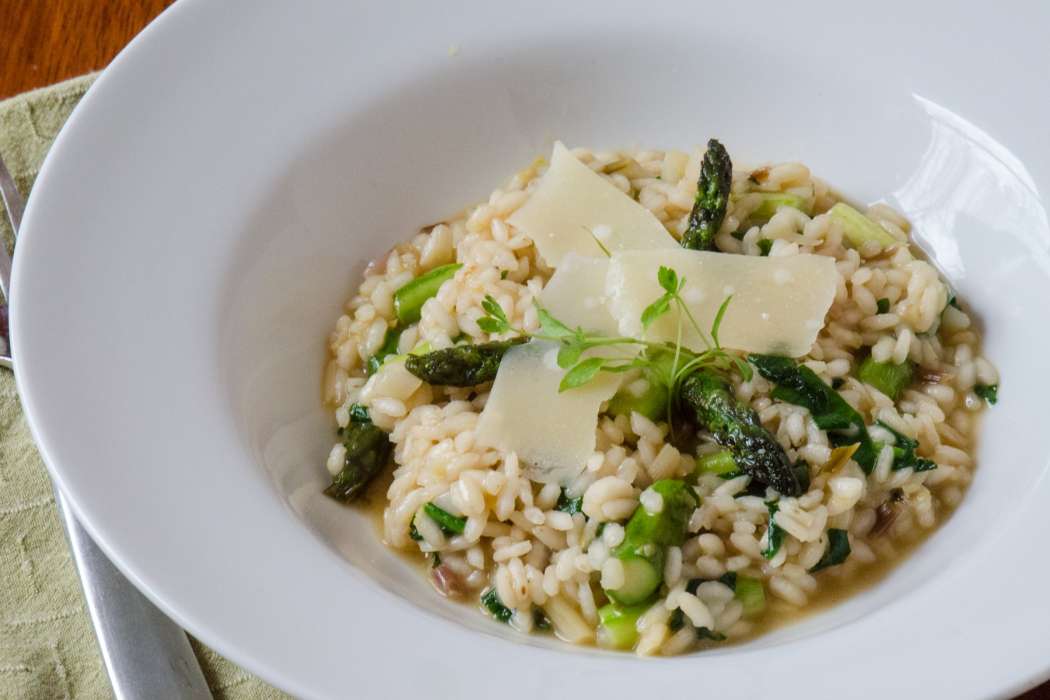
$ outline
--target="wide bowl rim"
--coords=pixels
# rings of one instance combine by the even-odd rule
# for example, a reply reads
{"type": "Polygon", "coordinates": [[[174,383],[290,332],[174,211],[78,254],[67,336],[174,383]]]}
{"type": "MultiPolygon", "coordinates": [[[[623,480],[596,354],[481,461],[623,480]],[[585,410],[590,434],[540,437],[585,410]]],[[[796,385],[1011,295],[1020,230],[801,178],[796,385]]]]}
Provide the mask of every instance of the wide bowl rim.
{"type": "MultiPolygon", "coordinates": [[[[123,89],[143,81],[138,69],[140,58],[150,52],[160,34],[192,31],[196,23],[209,21],[219,5],[205,0],[180,0],[145,29],[102,74],[84,97],[57,138],[42,168],[25,214],[23,236],[16,259],[13,302],[11,309],[16,375],[28,422],[52,477],[70,497],[74,510],[95,541],[129,579],[166,613],[208,644],[230,659],[282,688],[303,696],[314,696],[319,690],[285,668],[257,655],[192,614],[188,603],[158,593],[143,565],[135,555],[114,544],[110,528],[99,526],[99,503],[81,504],[69,475],[71,467],[56,455],[54,427],[47,424],[46,398],[40,393],[31,378],[39,377],[42,369],[35,366],[32,349],[18,329],[29,326],[33,303],[21,300],[39,279],[30,276],[43,274],[41,264],[35,260],[36,238],[50,234],[40,222],[45,207],[51,206],[66,193],[55,183],[83,152],[85,135],[105,117],[109,100],[123,89]]],[[[1050,659],[1031,667],[1024,677],[1015,676],[1007,685],[999,685],[993,691],[1005,695],[1027,689],[1050,676],[1050,659]]],[[[463,644],[468,650],[491,640],[461,630],[449,646],[463,644]]],[[[565,666],[581,662],[582,656],[547,654],[538,658],[549,664],[565,666]]],[[[439,633],[448,631],[434,621],[420,621],[420,625],[439,633]]],[[[609,663],[595,662],[595,669],[611,670],[609,663]]],[[[654,662],[667,668],[668,662],[654,662]]],[[[631,662],[626,668],[638,668],[631,662]]]]}

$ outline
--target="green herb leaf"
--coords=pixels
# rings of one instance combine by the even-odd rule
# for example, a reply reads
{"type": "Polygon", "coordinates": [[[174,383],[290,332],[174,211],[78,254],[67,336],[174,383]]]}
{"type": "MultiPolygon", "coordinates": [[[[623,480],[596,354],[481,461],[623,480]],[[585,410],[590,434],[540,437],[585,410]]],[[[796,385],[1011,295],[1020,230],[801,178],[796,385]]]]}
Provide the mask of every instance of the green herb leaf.
{"type": "Polygon", "coordinates": [[[684,612],[679,608],[673,611],[668,621],[668,627],[672,632],[676,632],[682,629],[686,623],[684,612]]]}
{"type": "Polygon", "coordinates": [[[575,332],[563,323],[554,317],[544,308],[536,304],[537,315],[543,335],[553,338],[566,338],[576,336],[575,332]]]}
{"type": "Polygon", "coordinates": [[[974,386],[974,393],[979,397],[985,400],[989,404],[994,406],[997,402],[997,395],[999,384],[991,385],[978,384],[974,386]]]}
{"type": "Polygon", "coordinates": [[[753,377],[753,372],[750,365],[739,357],[733,356],[732,359],[744,382],[750,382],[753,377]]]}
{"type": "Polygon", "coordinates": [[[361,404],[357,403],[353,403],[349,409],[350,421],[353,423],[372,423],[367,408],[361,404]]]}
{"type": "MultiPolygon", "coordinates": [[[[895,444],[893,448],[893,459],[892,470],[896,471],[911,468],[916,472],[930,471],[937,468],[937,464],[931,460],[918,457],[916,451],[919,445],[918,441],[908,437],[881,420],[876,423],[895,437],[895,444]]],[[[876,443],[876,454],[883,447],[876,443]]]]}
{"type": "Polygon", "coordinates": [[[671,302],[674,297],[673,293],[668,293],[662,296],[645,308],[641,316],[641,322],[644,330],[648,330],[652,323],[660,317],[668,312],[671,302]]]}
{"type": "Polygon", "coordinates": [[[783,541],[783,530],[775,523],[775,516],[779,509],[779,503],[774,501],[770,501],[766,503],[769,514],[769,518],[767,534],[767,543],[766,547],[762,552],[762,556],[768,560],[774,559],[781,546],[783,541]]]}
{"type": "Polygon", "coordinates": [[[601,369],[607,358],[597,357],[592,357],[584,360],[572,367],[564,376],[559,385],[559,392],[561,392],[584,385],[595,377],[601,369]]]}
{"type": "Polygon", "coordinates": [[[671,268],[660,266],[658,270],[658,282],[663,289],[670,294],[676,294],[679,290],[679,285],[677,272],[671,268]]]}
{"type": "Polygon", "coordinates": [[[888,312],[890,308],[890,302],[888,298],[881,298],[877,300],[877,312],[880,314],[884,314],[888,312]]]}
{"type": "Polygon", "coordinates": [[[736,572],[727,572],[718,578],[718,581],[722,583],[731,589],[735,591],[736,587],[737,581],[738,576],[736,572]]]}
{"type": "Polygon", "coordinates": [[[504,332],[508,329],[506,325],[498,320],[490,317],[482,317],[477,320],[478,327],[484,332],[492,334],[496,334],[504,332]]]}
{"type": "Polygon", "coordinates": [[[567,513],[571,515],[582,512],[583,497],[570,498],[563,488],[555,506],[555,510],[567,513]]]}
{"type": "Polygon", "coordinates": [[[577,363],[584,349],[579,343],[571,342],[563,342],[557,354],[557,363],[562,369],[566,369],[570,368],[577,363]]]}
{"type": "Polygon", "coordinates": [[[436,505],[432,503],[428,502],[423,507],[425,514],[437,523],[441,530],[447,535],[462,534],[465,530],[467,519],[465,516],[455,516],[436,505]]]}
{"type": "Polygon", "coordinates": [[[762,256],[768,256],[770,252],[773,245],[773,241],[769,239],[761,239],[756,243],[759,249],[762,256]]]}
{"type": "Polygon", "coordinates": [[[720,306],[712,323],[711,329],[710,333],[713,341],[714,341],[716,348],[720,348],[719,338],[718,337],[719,329],[729,304],[732,298],[732,295],[728,295],[720,306]]]}
{"type": "Polygon", "coordinates": [[[508,322],[506,314],[498,302],[490,295],[486,295],[481,304],[484,311],[490,316],[506,323],[508,322]]]}
{"type": "Polygon", "coordinates": [[[726,640],[725,634],[719,632],[715,632],[705,627],[701,627],[697,629],[697,637],[699,640],[722,641],[726,640]]]}
{"type": "Polygon", "coordinates": [[[842,529],[836,529],[832,528],[827,531],[828,537],[828,545],[823,555],[816,565],[809,569],[809,573],[813,573],[843,563],[848,557],[851,552],[847,531],[842,529]]]}
{"type": "Polygon", "coordinates": [[[513,611],[502,603],[495,588],[492,588],[481,595],[480,600],[483,606],[492,616],[496,620],[502,623],[508,623],[513,615],[513,611]]]}
{"type": "Polygon", "coordinates": [[[537,607],[533,609],[533,620],[534,628],[543,631],[548,631],[552,629],[552,624],[541,608],[537,607]]]}

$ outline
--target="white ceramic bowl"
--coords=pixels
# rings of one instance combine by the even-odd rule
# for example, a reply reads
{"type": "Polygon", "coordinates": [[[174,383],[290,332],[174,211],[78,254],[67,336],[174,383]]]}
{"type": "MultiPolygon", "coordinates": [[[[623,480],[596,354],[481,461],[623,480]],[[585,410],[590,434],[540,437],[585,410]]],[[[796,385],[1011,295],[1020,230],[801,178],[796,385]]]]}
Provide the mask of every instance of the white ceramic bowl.
{"type": "Polygon", "coordinates": [[[1050,188],[1050,102],[1044,89],[1050,7],[1036,3],[971,13],[954,3],[886,2],[850,12],[839,3],[533,2],[349,3],[182,0],[130,46],[93,87],[58,139],[31,198],[14,267],[13,352],[25,407],[46,461],[98,542],[137,585],[198,637],[275,684],[305,697],[446,697],[629,696],[675,689],[725,697],[902,696],[979,697],[1020,691],[1050,671],[1047,536],[1046,354],[1050,240],[1043,192],[1050,188]],[[473,611],[440,600],[416,572],[381,547],[364,517],[321,496],[332,426],[320,408],[319,387],[326,335],[367,260],[425,224],[476,200],[559,137],[572,145],[690,147],[714,135],[723,140],[738,161],[799,159],[857,200],[887,197],[912,218],[922,243],[983,321],[988,354],[1003,371],[1001,399],[984,424],[976,482],[956,515],[883,583],[843,604],[751,643],[682,658],[646,660],[517,637],[473,611]]]}

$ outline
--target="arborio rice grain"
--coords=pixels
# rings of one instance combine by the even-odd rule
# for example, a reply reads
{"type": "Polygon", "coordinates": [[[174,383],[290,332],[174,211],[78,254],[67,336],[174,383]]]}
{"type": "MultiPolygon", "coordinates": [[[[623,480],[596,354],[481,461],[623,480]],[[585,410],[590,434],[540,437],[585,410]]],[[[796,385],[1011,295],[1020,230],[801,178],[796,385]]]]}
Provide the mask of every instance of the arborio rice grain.
{"type": "MultiPolygon", "coordinates": [[[[885,203],[870,207],[866,214],[902,243],[885,250],[875,246],[848,247],[840,224],[825,213],[837,200],[833,192],[799,163],[786,163],[733,173],[733,198],[715,244],[722,252],[761,255],[760,241],[770,241],[769,256],[816,254],[834,258],[841,279],[824,327],[803,363],[830,384],[872,424],[878,421],[919,442],[918,454],[937,463],[935,471],[892,470],[893,449],[884,447],[870,476],[851,460],[834,466],[831,442],[804,408],[770,399],[771,385],[759,376],[734,383],[737,397],[749,403],[792,458],[810,463],[810,490],[798,498],[780,498],[776,520],[785,542],[773,559],[762,556],[769,537],[769,512],[762,496],[746,496],[750,477],[701,476],[696,487],[701,503],[689,520],[689,539],[666,558],[663,594],[638,621],[638,654],[674,654],[714,643],[710,638],[741,639],[773,624],[788,608],[805,609],[833,590],[862,584],[925,536],[955,508],[971,481],[980,387],[999,383],[997,369],[982,355],[969,313],[949,301],[951,293],[934,268],[906,245],[909,223],[885,203]],[[896,402],[852,376],[868,353],[878,362],[915,362],[917,381],[896,402]],[[761,192],[787,192],[809,199],[814,216],[784,206],[765,223],[744,225],[761,202],[761,192]],[[749,615],[731,587],[717,581],[728,574],[761,580],[767,601],[764,612],[749,615]],[[825,554],[829,527],[847,531],[851,553],[845,563],[816,575],[808,573],[825,554]],[[711,633],[698,642],[697,627],[711,633]]],[[[638,414],[600,419],[597,447],[571,497],[581,499],[578,513],[559,507],[561,489],[528,481],[515,454],[479,446],[473,433],[490,388],[462,389],[427,386],[393,361],[368,378],[364,368],[396,323],[393,293],[411,279],[440,265],[458,261],[462,266],[422,308],[422,319],[399,337],[400,354],[424,343],[434,349],[490,339],[477,325],[484,296],[497,298],[513,325],[533,332],[539,325],[533,302],[552,273],[524,234],[506,221],[527,199],[546,166],[540,159],[463,215],[420,232],[372,266],[331,332],[323,398],[346,427],[353,403],[366,405],[373,422],[390,433],[396,463],[383,514],[383,536],[388,546],[426,555],[429,572],[441,593],[476,602],[481,591],[494,588],[517,628],[533,632],[537,620],[548,621],[559,636],[572,643],[593,642],[605,589],[623,583],[624,565],[609,553],[624,540],[623,525],[637,507],[660,510],[660,495],[646,488],[656,479],[681,477],[692,470],[695,454],[683,454],[667,441],[668,427],[638,414]],[[462,534],[447,534],[428,517],[415,517],[429,501],[467,520],[462,534]]],[[[653,212],[675,237],[685,232],[703,152],[573,150],[578,158],[653,212]]],[[[346,451],[337,443],[328,459],[328,470],[337,472],[346,451]]],[[[873,426],[873,439],[890,435],[873,426]]]]}

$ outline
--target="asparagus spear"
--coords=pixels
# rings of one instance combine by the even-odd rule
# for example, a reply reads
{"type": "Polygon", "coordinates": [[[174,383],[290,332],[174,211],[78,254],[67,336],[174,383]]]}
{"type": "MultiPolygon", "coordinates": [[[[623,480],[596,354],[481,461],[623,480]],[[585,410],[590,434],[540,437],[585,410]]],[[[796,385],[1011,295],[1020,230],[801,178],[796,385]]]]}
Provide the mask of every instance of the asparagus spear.
{"type": "Polygon", "coordinates": [[[708,372],[698,371],[688,376],[682,383],[680,400],[694,412],[698,422],[710,430],[716,442],[728,449],[738,469],[750,475],[757,481],[771,486],[783,495],[798,496],[802,491],[798,476],[784,450],[769,431],[764,428],[754,411],[744,403],[737,401],[725,381],[708,372]]]}
{"type": "Polygon", "coordinates": [[[398,289],[394,295],[395,312],[402,327],[420,320],[422,305],[429,299],[436,295],[440,287],[444,282],[453,277],[455,273],[462,265],[457,263],[453,263],[435,268],[417,278],[410,281],[398,289]]]}
{"type": "Polygon", "coordinates": [[[667,547],[681,545],[685,538],[689,519],[698,502],[692,488],[682,481],[666,479],[654,482],[649,488],[661,497],[661,506],[657,512],[650,512],[643,506],[639,506],[628,521],[623,542],[614,550],[613,555],[621,561],[624,571],[624,580],[621,586],[605,591],[609,598],[622,605],[635,605],[648,600],[661,584],[667,547]]]}
{"type": "Polygon", "coordinates": [[[651,606],[646,604],[630,606],[622,606],[615,603],[609,603],[598,610],[599,619],[601,624],[598,634],[598,641],[601,646],[609,648],[625,650],[633,648],[638,639],[639,635],[636,625],[638,620],[651,606]]]}
{"type": "Polygon", "coordinates": [[[868,242],[874,241],[884,248],[900,242],[878,224],[857,210],[842,202],[838,202],[829,211],[830,218],[842,225],[844,237],[852,246],[859,247],[868,242]]]}
{"type": "Polygon", "coordinates": [[[343,431],[343,444],[346,449],[343,469],[334,476],[331,485],[324,490],[325,494],[341,502],[349,503],[359,496],[370,482],[388,462],[392,451],[392,445],[386,433],[373,424],[365,412],[359,410],[352,413],[353,420],[343,431]]]}
{"type": "Polygon", "coordinates": [[[750,354],[748,360],[764,378],[777,384],[771,395],[775,398],[808,408],[817,426],[824,430],[833,431],[833,436],[840,445],[850,442],[861,444],[852,458],[869,474],[874,467],[877,450],[867,431],[863,417],[833,389],[825,383],[808,367],[796,364],[792,359],[781,356],[750,354]]]}
{"type": "Polygon", "coordinates": [[[481,344],[456,346],[420,355],[411,355],[406,358],[405,366],[408,371],[417,377],[431,384],[464,387],[474,386],[494,380],[501,360],[506,351],[514,345],[524,342],[524,337],[506,341],[497,341],[481,344]]]}
{"type": "Polygon", "coordinates": [[[768,193],[764,192],[757,195],[761,198],[761,204],[749,215],[749,223],[754,224],[766,222],[774,216],[780,207],[784,206],[800,210],[807,214],[811,214],[811,202],[799,195],[783,192],[774,192],[768,193]]]}
{"type": "Polygon", "coordinates": [[[713,248],[715,237],[725,217],[732,181],[732,162],[723,145],[715,139],[710,139],[702,162],[697,194],[682,241],[682,247],[698,250],[708,250],[713,248]]]}

